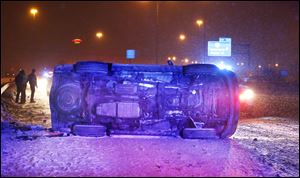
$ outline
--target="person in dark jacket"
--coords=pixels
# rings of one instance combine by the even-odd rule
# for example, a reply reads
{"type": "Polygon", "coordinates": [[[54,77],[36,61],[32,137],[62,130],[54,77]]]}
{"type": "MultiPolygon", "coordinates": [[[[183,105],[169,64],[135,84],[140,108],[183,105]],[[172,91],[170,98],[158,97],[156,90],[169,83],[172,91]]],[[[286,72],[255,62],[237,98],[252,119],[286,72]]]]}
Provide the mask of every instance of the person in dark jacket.
{"type": "Polygon", "coordinates": [[[19,97],[21,93],[21,102],[19,103],[23,104],[25,103],[26,97],[26,92],[27,78],[24,70],[22,69],[21,69],[17,76],[15,78],[15,82],[17,89],[17,93],[15,102],[18,103],[19,101],[19,97]]]}
{"type": "Polygon", "coordinates": [[[28,75],[28,81],[30,85],[31,91],[31,97],[30,102],[32,103],[36,102],[34,100],[35,87],[39,87],[37,85],[37,78],[35,74],[35,69],[32,69],[32,73],[28,75]]]}

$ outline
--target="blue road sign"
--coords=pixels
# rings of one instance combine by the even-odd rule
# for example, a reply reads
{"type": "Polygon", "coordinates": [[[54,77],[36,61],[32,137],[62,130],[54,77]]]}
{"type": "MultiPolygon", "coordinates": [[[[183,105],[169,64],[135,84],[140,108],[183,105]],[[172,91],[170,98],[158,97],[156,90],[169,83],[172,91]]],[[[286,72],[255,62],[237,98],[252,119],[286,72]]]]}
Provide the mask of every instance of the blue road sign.
{"type": "Polygon", "coordinates": [[[129,59],[134,59],[135,57],[135,50],[131,49],[127,49],[129,50],[126,50],[126,58],[129,59]]]}

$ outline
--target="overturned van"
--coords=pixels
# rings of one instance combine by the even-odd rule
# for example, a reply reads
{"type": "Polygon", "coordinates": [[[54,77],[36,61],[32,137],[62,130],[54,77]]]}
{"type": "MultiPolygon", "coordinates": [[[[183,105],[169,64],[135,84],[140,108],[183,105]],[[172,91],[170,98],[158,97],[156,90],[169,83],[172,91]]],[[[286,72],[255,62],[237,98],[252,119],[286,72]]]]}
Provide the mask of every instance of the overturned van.
{"type": "Polygon", "coordinates": [[[219,70],[216,66],[208,64],[198,64],[183,66],[161,65],[119,64],[105,63],[92,61],[90,62],[78,62],[75,64],[57,65],[54,70],[53,80],[50,95],[50,103],[52,127],[55,130],[68,130],[79,135],[93,135],[93,131],[98,132],[98,136],[114,134],[153,135],[165,135],[181,136],[184,138],[225,138],[233,135],[237,127],[239,112],[238,85],[236,76],[233,72],[225,70],[219,70]]]}

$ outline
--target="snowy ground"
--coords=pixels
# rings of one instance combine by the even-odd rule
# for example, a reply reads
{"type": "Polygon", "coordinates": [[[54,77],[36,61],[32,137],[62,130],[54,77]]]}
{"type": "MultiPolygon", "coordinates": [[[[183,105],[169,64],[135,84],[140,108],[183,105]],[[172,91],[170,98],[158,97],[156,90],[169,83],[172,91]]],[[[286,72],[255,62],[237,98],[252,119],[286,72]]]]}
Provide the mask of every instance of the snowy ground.
{"type": "Polygon", "coordinates": [[[240,121],[238,128],[232,139],[237,141],[242,147],[248,150],[250,154],[257,158],[264,166],[269,167],[275,172],[277,176],[288,176],[299,177],[299,121],[286,118],[270,117],[262,117],[264,118],[259,118],[243,120],[240,121]]]}
{"type": "MultiPolygon", "coordinates": [[[[299,176],[299,118],[299,103],[299,96],[291,100],[287,98],[285,105],[282,99],[276,103],[274,97],[262,95],[257,102],[263,104],[258,108],[265,107],[285,111],[288,117],[266,117],[274,116],[277,112],[259,112],[255,113],[256,118],[241,118],[236,132],[231,138],[223,140],[185,140],[180,138],[166,137],[118,136],[99,138],[72,136],[48,137],[54,134],[46,130],[35,128],[28,131],[22,127],[18,129],[5,126],[1,129],[1,176],[299,176]],[[276,104],[266,105],[270,100],[276,104]],[[295,105],[293,111],[288,110],[295,105]]],[[[6,120],[32,125],[40,125],[46,128],[50,128],[50,114],[47,96],[41,90],[37,97],[37,103],[21,105],[11,102],[13,86],[1,97],[1,111],[9,111],[1,113],[1,121],[7,125],[6,120]]]]}
{"type": "Polygon", "coordinates": [[[30,88],[31,87],[27,86],[26,95],[26,102],[27,103],[23,104],[14,103],[15,99],[16,90],[14,85],[12,85],[2,94],[1,99],[1,111],[5,110],[9,112],[1,112],[1,121],[5,120],[12,121],[25,124],[30,124],[39,125],[48,128],[52,127],[51,126],[51,119],[49,103],[49,96],[47,96],[47,93],[45,87],[47,86],[40,86],[40,87],[36,89],[35,97],[36,103],[30,103],[30,88]]]}

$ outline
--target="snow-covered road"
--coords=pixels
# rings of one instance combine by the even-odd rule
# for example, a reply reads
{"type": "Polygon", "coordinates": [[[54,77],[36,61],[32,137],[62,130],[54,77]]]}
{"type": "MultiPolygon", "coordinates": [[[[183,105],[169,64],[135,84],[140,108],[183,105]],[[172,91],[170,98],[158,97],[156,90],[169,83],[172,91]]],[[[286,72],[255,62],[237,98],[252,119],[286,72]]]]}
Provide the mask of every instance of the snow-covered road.
{"type": "MultiPolygon", "coordinates": [[[[19,139],[15,137],[26,134],[36,135],[46,131],[23,131],[6,128],[1,130],[1,176],[299,176],[299,120],[279,117],[261,117],[248,119],[240,119],[237,131],[231,138],[223,140],[187,140],[179,138],[167,137],[118,136],[99,138],[73,136],[57,137],[34,137],[28,140],[19,139]]],[[[24,123],[42,125],[49,128],[50,120],[47,111],[47,97],[39,97],[34,104],[16,105],[12,109],[10,104],[5,107],[14,114],[1,114],[1,121],[7,119],[3,117],[11,117],[15,121],[19,120],[24,123]]]]}
{"type": "Polygon", "coordinates": [[[288,118],[268,117],[240,120],[238,128],[232,139],[237,141],[240,146],[247,149],[252,156],[257,158],[264,166],[271,167],[273,171],[275,171],[277,176],[288,176],[299,177],[299,120],[293,120],[288,118]]]}
{"type": "Polygon", "coordinates": [[[238,129],[236,133],[232,138],[223,140],[185,140],[180,138],[166,137],[154,137],[130,136],[124,137],[118,136],[99,138],[72,136],[47,138],[49,137],[38,137],[37,139],[25,141],[21,139],[15,139],[16,135],[12,130],[2,131],[1,152],[1,172],[2,176],[299,176],[299,124],[295,122],[287,124],[284,119],[278,118],[261,118],[254,121],[241,121],[238,129]]]}

